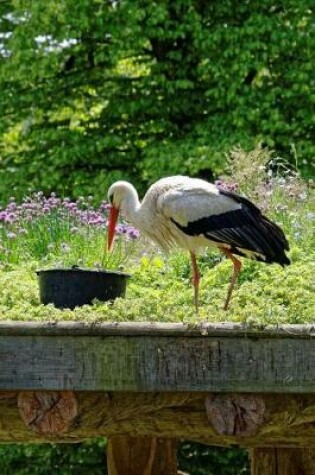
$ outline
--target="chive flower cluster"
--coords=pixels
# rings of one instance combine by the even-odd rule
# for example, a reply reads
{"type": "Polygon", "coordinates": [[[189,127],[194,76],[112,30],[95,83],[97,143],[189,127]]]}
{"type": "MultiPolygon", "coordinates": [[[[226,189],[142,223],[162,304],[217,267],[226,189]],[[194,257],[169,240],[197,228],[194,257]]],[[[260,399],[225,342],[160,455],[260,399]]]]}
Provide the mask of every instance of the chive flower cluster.
{"type": "MultiPolygon", "coordinates": [[[[106,236],[108,224],[108,213],[110,205],[104,201],[97,207],[93,206],[93,197],[81,197],[74,201],[69,198],[60,198],[54,193],[47,197],[40,191],[25,198],[20,204],[12,197],[5,206],[0,207],[0,262],[17,262],[25,258],[46,259],[50,256],[56,259],[60,255],[73,251],[73,258],[80,252],[80,260],[84,259],[84,254],[88,254],[94,243],[97,248],[97,242],[102,241],[102,248],[97,253],[104,253],[106,236]]],[[[127,254],[132,241],[136,241],[139,237],[139,231],[121,220],[116,227],[117,242],[124,241],[122,250],[120,245],[120,255],[123,260],[123,254],[127,254]]]]}

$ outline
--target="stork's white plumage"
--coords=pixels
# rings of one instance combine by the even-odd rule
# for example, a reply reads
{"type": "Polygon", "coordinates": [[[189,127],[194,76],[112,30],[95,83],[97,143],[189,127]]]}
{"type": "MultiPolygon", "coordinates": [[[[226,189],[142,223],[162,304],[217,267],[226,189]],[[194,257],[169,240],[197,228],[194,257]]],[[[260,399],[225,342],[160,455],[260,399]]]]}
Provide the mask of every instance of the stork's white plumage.
{"type": "Polygon", "coordinates": [[[177,245],[189,251],[192,263],[195,294],[195,305],[198,310],[198,297],[200,276],[196,260],[196,254],[199,249],[206,247],[217,247],[224,254],[232,260],[234,270],[224,307],[228,308],[233,289],[241,268],[241,263],[234,254],[269,263],[277,262],[283,266],[291,263],[284,252],[290,248],[282,230],[261,213],[255,205],[245,198],[230,192],[222,190],[204,180],[182,176],[175,176],[161,179],[151,186],[140,203],[137,191],[131,184],[125,181],[118,181],[109,188],[108,196],[111,206],[108,233],[108,248],[111,248],[115,232],[115,227],[119,212],[123,211],[128,221],[142,233],[150,238],[167,252],[172,246],[177,245]]]}

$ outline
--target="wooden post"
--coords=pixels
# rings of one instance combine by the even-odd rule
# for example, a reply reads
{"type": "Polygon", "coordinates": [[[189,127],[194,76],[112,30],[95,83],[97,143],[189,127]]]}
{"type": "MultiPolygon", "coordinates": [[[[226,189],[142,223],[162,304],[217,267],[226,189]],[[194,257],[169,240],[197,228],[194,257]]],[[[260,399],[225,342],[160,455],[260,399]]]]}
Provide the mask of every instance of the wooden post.
{"type": "Polygon", "coordinates": [[[108,471],[110,475],[177,475],[177,470],[176,443],[176,439],[166,439],[138,437],[131,438],[123,437],[113,437],[108,439],[107,455],[108,471]]]}
{"type": "Polygon", "coordinates": [[[251,475],[313,475],[315,472],[315,450],[310,448],[303,449],[289,448],[265,448],[261,449],[252,449],[251,460],[251,475]]]}

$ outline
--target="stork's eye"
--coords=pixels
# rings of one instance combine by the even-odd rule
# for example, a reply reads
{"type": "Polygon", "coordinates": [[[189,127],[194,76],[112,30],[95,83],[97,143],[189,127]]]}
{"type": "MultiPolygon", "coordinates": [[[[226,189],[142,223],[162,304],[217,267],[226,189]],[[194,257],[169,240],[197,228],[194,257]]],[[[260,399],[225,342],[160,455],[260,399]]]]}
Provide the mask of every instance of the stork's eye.
{"type": "Polygon", "coordinates": [[[113,193],[109,195],[108,198],[109,201],[111,205],[113,205],[113,201],[114,197],[113,193]]]}

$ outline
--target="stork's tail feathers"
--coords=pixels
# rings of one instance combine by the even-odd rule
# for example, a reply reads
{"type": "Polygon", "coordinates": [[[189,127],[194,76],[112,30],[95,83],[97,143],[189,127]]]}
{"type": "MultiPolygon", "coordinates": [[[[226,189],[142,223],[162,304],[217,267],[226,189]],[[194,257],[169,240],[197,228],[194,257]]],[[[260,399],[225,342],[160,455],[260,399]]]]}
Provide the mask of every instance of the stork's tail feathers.
{"type": "Polygon", "coordinates": [[[268,247],[265,251],[265,262],[270,263],[277,263],[284,267],[285,266],[291,264],[289,259],[284,252],[289,250],[289,245],[287,240],[281,228],[266,217],[262,215],[262,219],[260,222],[260,227],[263,228],[263,232],[265,239],[268,243],[268,247]]]}
{"type": "MultiPolygon", "coordinates": [[[[242,211],[248,220],[243,229],[239,230],[240,235],[243,235],[244,241],[247,241],[248,246],[247,249],[258,252],[251,256],[257,260],[267,263],[277,263],[284,267],[285,265],[289,265],[290,261],[284,252],[289,250],[289,244],[282,229],[278,225],[262,214],[258,208],[246,198],[230,192],[221,192],[221,193],[231,197],[236,201],[242,204],[242,211]]],[[[230,251],[240,255],[246,255],[245,253],[239,252],[235,249],[230,251]]]]}

